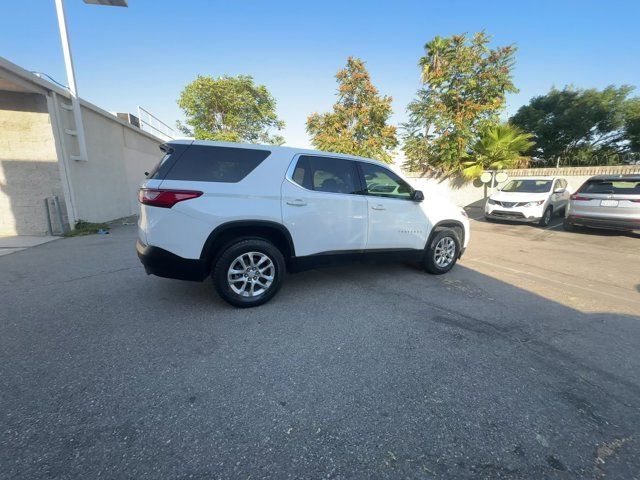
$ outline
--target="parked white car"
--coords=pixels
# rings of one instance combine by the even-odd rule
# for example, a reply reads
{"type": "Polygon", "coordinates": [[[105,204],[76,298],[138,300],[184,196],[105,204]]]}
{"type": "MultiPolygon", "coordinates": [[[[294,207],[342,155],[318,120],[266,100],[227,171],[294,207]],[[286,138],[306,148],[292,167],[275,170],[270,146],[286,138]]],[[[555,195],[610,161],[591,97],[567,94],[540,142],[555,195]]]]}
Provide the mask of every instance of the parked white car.
{"type": "Polygon", "coordinates": [[[488,198],[485,207],[485,219],[490,220],[505,220],[527,222],[537,222],[542,226],[547,226],[555,214],[559,215],[563,214],[568,204],[570,195],[567,182],[564,178],[554,177],[526,177],[522,178],[511,178],[500,188],[488,198]]]}
{"type": "Polygon", "coordinates": [[[285,272],[362,258],[417,260],[431,273],[440,274],[451,270],[469,242],[469,223],[464,210],[442,199],[427,198],[381,162],[345,155],[275,146],[264,146],[202,141],[174,141],[162,146],[165,156],[143,184],[139,194],[140,207],[138,255],[148,273],[166,277],[202,281],[210,275],[218,292],[231,305],[246,307],[262,304],[275,295],[285,272]]]}

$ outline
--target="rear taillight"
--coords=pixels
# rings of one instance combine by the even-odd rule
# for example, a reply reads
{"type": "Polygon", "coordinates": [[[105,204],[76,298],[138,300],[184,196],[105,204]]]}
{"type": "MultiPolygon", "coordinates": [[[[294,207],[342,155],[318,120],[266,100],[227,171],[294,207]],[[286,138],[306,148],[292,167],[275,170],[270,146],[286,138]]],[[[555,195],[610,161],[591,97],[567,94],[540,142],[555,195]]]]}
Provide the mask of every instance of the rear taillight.
{"type": "Polygon", "coordinates": [[[200,191],[177,190],[161,189],[151,189],[143,188],[139,190],[138,197],[139,202],[146,205],[164,208],[171,208],[177,203],[183,201],[199,197],[204,193],[200,191]]]}
{"type": "Polygon", "coordinates": [[[588,201],[592,200],[592,198],[581,196],[578,194],[574,194],[570,196],[570,199],[576,201],[588,201]]]}

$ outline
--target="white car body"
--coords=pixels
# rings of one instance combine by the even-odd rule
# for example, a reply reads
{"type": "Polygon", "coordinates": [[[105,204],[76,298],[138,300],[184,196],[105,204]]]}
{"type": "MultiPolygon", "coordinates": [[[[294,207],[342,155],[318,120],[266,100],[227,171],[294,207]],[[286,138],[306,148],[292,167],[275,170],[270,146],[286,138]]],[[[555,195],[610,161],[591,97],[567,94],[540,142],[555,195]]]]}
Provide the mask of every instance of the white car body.
{"type": "Polygon", "coordinates": [[[525,222],[538,222],[543,219],[547,209],[551,209],[553,215],[565,210],[568,204],[570,193],[566,179],[559,177],[516,177],[510,179],[499,189],[488,198],[485,205],[485,217],[492,219],[500,219],[525,222]],[[551,182],[548,191],[538,192],[502,191],[513,181],[526,181],[551,182]]]}
{"type": "Polygon", "coordinates": [[[424,200],[420,201],[372,196],[362,191],[355,194],[311,190],[300,185],[292,178],[300,156],[328,158],[332,161],[345,160],[360,172],[359,179],[365,181],[358,163],[375,165],[398,175],[381,162],[345,155],[277,146],[250,145],[203,141],[173,141],[168,144],[171,149],[198,146],[262,150],[269,156],[237,183],[226,182],[149,178],[141,184],[141,193],[156,190],[179,191],[197,191],[200,196],[163,208],[142,202],[140,207],[138,253],[148,272],[167,277],[202,280],[209,274],[215,253],[211,251],[221,233],[237,230],[244,235],[262,235],[268,229],[275,229],[284,234],[290,244],[287,248],[287,268],[291,270],[302,268],[306,263],[315,264],[317,259],[343,253],[359,254],[374,253],[423,253],[435,227],[445,225],[457,230],[460,242],[458,257],[469,243],[469,222],[462,208],[448,202],[424,200]]]}

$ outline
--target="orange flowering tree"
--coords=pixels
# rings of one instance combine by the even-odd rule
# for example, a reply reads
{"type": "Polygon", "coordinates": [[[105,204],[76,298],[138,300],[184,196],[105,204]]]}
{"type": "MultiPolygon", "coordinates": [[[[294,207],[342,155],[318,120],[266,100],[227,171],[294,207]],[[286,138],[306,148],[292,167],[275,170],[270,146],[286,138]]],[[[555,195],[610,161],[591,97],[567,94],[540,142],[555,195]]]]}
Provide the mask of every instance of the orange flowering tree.
{"type": "Polygon", "coordinates": [[[337,102],[333,105],[333,111],[321,114],[315,113],[309,116],[306,127],[315,148],[326,151],[356,155],[391,162],[393,150],[397,145],[396,127],[387,124],[392,113],[392,98],[388,96],[381,96],[373,84],[363,61],[357,58],[349,57],[345,68],[339,71],[336,76],[338,84],[337,102]]]}

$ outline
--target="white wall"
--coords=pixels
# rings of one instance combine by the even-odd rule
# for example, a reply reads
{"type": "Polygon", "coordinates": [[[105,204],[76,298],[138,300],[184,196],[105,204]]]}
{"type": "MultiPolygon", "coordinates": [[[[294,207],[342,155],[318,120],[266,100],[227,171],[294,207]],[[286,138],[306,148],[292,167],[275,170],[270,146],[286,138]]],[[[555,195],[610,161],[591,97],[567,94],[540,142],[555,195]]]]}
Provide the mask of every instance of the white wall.
{"type": "MultiPolygon", "coordinates": [[[[137,191],[139,184],[145,179],[144,172],[151,170],[161,157],[161,152],[158,147],[161,141],[137,129],[125,125],[113,115],[82,105],[82,111],[88,155],[88,161],[66,160],[72,187],[77,219],[93,222],[103,222],[136,214],[138,210],[137,201],[137,191]]],[[[61,111],[59,115],[62,128],[68,128],[73,125],[71,112],[61,111]]],[[[65,141],[67,155],[78,150],[73,138],[62,134],[65,141]]]]}
{"type": "MultiPolygon", "coordinates": [[[[47,235],[47,226],[44,202],[46,198],[58,196],[65,221],[64,199],[52,129],[44,95],[33,93],[0,91],[0,235],[47,235]]],[[[57,223],[57,216],[52,212],[51,217],[54,229],[59,232],[63,229],[57,223]]]]}

